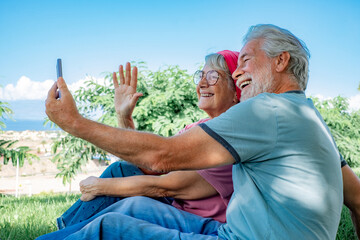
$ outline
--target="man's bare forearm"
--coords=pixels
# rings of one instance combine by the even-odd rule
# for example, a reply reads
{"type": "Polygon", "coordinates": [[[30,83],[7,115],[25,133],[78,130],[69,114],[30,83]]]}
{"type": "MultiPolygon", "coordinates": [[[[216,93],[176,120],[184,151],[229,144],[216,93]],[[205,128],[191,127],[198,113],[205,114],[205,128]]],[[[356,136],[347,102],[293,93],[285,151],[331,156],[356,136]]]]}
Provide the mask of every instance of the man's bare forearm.
{"type": "Polygon", "coordinates": [[[108,152],[140,167],[152,170],[158,172],[168,172],[176,170],[193,170],[219,166],[233,163],[233,159],[230,153],[226,149],[199,127],[196,126],[182,134],[168,138],[163,137],[150,133],[111,127],[79,116],[72,123],[66,126],[64,130],[75,136],[90,142],[108,152]]]}
{"type": "Polygon", "coordinates": [[[74,123],[72,127],[64,130],[75,136],[83,139],[114,155],[133,163],[138,166],[158,171],[165,171],[165,166],[160,166],[161,169],[158,169],[162,159],[161,152],[167,151],[163,149],[165,138],[150,133],[142,132],[138,132],[130,129],[114,128],[82,117],[74,123]]]}

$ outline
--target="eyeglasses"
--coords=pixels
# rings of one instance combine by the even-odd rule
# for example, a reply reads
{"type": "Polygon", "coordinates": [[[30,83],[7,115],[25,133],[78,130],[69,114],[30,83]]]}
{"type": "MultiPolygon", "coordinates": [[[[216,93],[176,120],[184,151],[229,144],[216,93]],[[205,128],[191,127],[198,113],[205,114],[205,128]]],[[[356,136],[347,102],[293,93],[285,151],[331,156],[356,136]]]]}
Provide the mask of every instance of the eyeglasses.
{"type": "MultiPolygon", "coordinates": [[[[215,85],[217,82],[219,78],[219,73],[215,70],[211,70],[206,73],[206,80],[208,85],[211,86],[215,85]]],[[[195,84],[197,85],[201,81],[204,76],[204,71],[199,70],[195,72],[193,78],[195,84]]]]}

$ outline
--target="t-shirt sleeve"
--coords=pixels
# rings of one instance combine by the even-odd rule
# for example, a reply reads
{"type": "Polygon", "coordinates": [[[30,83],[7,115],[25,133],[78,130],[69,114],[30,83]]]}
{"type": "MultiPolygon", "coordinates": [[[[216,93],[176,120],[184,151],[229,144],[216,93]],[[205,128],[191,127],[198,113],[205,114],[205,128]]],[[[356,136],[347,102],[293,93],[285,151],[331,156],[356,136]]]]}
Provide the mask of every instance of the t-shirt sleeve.
{"type": "Polygon", "coordinates": [[[229,110],[217,117],[205,123],[201,123],[199,126],[212,137],[226,148],[234,158],[235,163],[253,161],[260,161],[268,159],[272,152],[276,144],[277,136],[277,127],[276,107],[272,106],[266,95],[260,95],[231,107],[229,110]]]}
{"type": "Polygon", "coordinates": [[[341,153],[340,154],[341,168],[347,165],[347,162],[346,161],[343,157],[341,153]]]}

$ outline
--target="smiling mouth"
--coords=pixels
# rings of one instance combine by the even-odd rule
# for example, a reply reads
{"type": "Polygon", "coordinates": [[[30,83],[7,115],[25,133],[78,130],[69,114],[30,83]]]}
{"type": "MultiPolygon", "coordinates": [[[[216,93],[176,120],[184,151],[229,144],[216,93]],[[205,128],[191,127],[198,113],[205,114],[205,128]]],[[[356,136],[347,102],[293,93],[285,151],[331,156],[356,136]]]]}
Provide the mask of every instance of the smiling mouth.
{"type": "Polygon", "coordinates": [[[201,97],[210,97],[214,95],[215,94],[207,93],[203,93],[202,92],[201,97]]]}
{"type": "Polygon", "coordinates": [[[251,80],[247,80],[247,81],[242,82],[239,87],[241,91],[242,90],[247,86],[250,85],[252,81],[251,80]]]}

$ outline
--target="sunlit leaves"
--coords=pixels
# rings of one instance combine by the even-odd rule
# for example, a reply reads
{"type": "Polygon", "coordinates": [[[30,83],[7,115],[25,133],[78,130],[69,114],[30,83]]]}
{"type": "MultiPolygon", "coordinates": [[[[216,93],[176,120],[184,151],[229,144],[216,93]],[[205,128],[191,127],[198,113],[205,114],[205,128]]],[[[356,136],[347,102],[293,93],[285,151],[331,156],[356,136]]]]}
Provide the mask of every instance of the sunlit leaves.
{"type": "Polygon", "coordinates": [[[0,138],[0,158],[3,157],[3,161],[4,165],[7,165],[11,160],[12,165],[15,166],[17,165],[17,161],[19,161],[19,167],[23,167],[25,160],[29,161],[31,164],[31,160],[35,159],[39,160],[39,157],[34,154],[30,153],[30,148],[26,146],[22,146],[14,148],[12,148],[12,145],[16,143],[18,141],[5,140],[1,140],[0,138]]]}
{"type": "Polygon", "coordinates": [[[100,149],[89,143],[81,139],[74,137],[69,134],[67,134],[60,139],[54,142],[52,146],[52,151],[55,155],[52,159],[53,162],[57,164],[57,168],[61,171],[55,177],[62,177],[64,186],[67,183],[71,183],[71,181],[81,169],[81,166],[84,166],[94,155],[99,154],[101,159],[106,159],[106,153],[100,149]]]}
{"type": "Polygon", "coordinates": [[[350,112],[349,109],[348,99],[339,96],[329,100],[320,101],[320,100],[316,98],[313,99],[315,105],[321,114],[325,121],[329,127],[333,135],[338,147],[340,152],[346,160],[350,167],[360,167],[360,111],[350,112]]]}
{"type": "Polygon", "coordinates": [[[13,113],[13,112],[10,108],[8,103],[0,101],[0,126],[0,130],[6,127],[5,123],[1,121],[2,120],[6,118],[6,117],[11,118],[11,116],[13,113]]]}
{"type": "Polygon", "coordinates": [[[164,69],[153,72],[149,72],[145,79],[149,94],[149,97],[142,97],[134,111],[133,116],[139,130],[151,131],[163,136],[171,136],[175,134],[186,125],[196,121],[206,116],[206,114],[197,108],[197,98],[194,84],[192,82],[192,76],[188,74],[186,70],[182,70],[177,66],[169,66],[164,69]]]}

